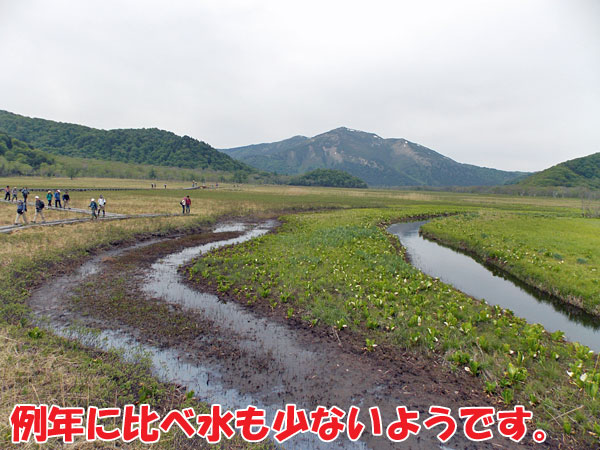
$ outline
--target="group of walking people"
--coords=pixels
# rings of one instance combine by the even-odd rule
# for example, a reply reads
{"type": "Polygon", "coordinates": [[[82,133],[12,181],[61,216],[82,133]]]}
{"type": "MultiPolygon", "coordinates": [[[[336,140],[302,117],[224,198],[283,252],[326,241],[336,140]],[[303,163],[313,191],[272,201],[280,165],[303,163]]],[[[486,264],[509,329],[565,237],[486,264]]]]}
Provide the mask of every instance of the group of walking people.
{"type": "Polygon", "coordinates": [[[70,209],[69,204],[70,200],[70,196],[67,189],[61,196],[61,191],[57,188],[53,193],[52,190],[48,190],[46,194],[46,199],[48,203],[48,207],[52,207],[52,202],[54,201],[54,208],[70,209]]]}
{"type": "Polygon", "coordinates": [[[182,214],[190,214],[191,203],[191,199],[189,195],[186,195],[180,202],[180,204],[182,208],[182,214]]]}
{"type": "MultiPolygon", "coordinates": [[[[63,209],[72,209],[68,206],[70,201],[70,196],[67,189],[63,194],[59,189],[47,191],[46,196],[47,205],[39,196],[35,195],[35,214],[32,223],[36,223],[39,216],[43,224],[45,222],[44,209],[52,207],[54,201],[54,208],[63,209]]],[[[17,203],[17,212],[15,220],[15,226],[21,223],[28,224],[27,215],[27,200],[29,193],[28,188],[24,188],[20,191],[24,199],[18,199],[16,192],[18,192],[17,188],[11,188],[6,185],[5,192],[5,200],[12,201],[13,192],[15,192],[15,200],[17,203]]],[[[88,207],[91,210],[92,220],[100,218],[100,212],[104,218],[106,214],[106,200],[101,194],[96,201],[93,197],[88,207]]]]}
{"type": "Polygon", "coordinates": [[[91,209],[92,219],[92,220],[97,219],[100,217],[100,212],[102,212],[102,217],[105,217],[105,215],[106,199],[101,195],[100,195],[97,201],[93,198],[92,198],[89,206],[87,206],[91,209]]]}
{"type": "MultiPolygon", "coordinates": [[[[17,212],[15,220],[15,225],[19,225],[19,222],[23,222],[24,224],[28,224],[26,213],[27,213],[27,197],[26,195],[23,200],[17,200],[17,212]]],[[[35,214],[32,223],[36,223],[38,216],[41,218],[43,224],[46,222],[43,211],[45,207],[45,203],[38,197],[40,196],[35,196],[35,214]]]]}
{"type": "Polygon", "coordinates": [[[19,190],[16,186],[11,189],[8,185],[4,188],[5,194],[4,199],[5,201],[18,202],[18,193],[21,192],[24,201],[26,202],[29,194],[29,191],[27,187],[25,187],[19,190]]]}

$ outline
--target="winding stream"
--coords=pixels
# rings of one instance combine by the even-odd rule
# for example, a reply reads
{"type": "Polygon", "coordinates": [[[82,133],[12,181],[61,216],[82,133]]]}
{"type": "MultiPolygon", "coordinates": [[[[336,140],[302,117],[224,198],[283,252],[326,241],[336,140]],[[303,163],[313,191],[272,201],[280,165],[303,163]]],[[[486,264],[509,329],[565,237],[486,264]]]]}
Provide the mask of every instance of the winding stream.
{"type": "Polygon", "coordinates": [[[564,332],[567,340],[576,341],[588,346],[596,352],[600,352],[600,319],[560,303],[554,299],[522,284],[515,280],[511,280],[507,275],[481,264],[469,256],[424,238],[419,233],[419,229],[426,221],[415,222],[399,223],[390,226],[387,231],[397,236],[405,248],[412,264],[421,271],[444,282],[473,297],[484,300],[488,303],[512,310],[516,316],[522,317],[531,323],[539,323],[549,332],[560,330],[564,332]]]}
{"type": "MultiPolygon", "coordinates": [[[[239,237],[220,240],[178,251],[158,260],[147,273],[144,289],[149,295],[160,297],[169,302],[179,304],[188,309],[202,311],[207,318],[218,323],[221,331],[235,337],[240,348],[250,354],[258,354],[273,361],[273,368],[278,368],[260,389],[241,389],[231,383],[230,368],[215,362],[189,360],[187,352],[174,348],[162,348],[140,341],[134,332],[124,330],[90,328],[85,318],[63,306],[75,287],[101,271],[104,259],[118,256],[126,252],[157,243],[160,240],[152,240],[128,247],[105,252],[82,264],[75,273],[58,278],[49,289],[40,289],[32,293],[29,302],[40,326],[51,329],[59,335],[77,340],[88,346],[105,350],[116,350],[128,361],[150,360],[154,374],[163,381],[177,383],[214,404],[220,404],[229,409],[243,408],[252,405],[266,410],[268,419],[274,417],[276,411],[286,403],[280,396],[289,386],[311,378],[326,361],[312,348],[305,348],[294,339],[294,333],[285,327],[255,315],[233,302],[225,303],[213,295],[193,290],[181,282],[178,270],[179,265],[207,252],[224,246],[238,244],[265,234],[275,226],[275,222],[269,221],[249,229],[245,224],[231,224],[214,228],[215,233],[233,231],[244,232],[239,237]]],[[[326,449],[367,448],[364,442],[350,442],[343,438],[327,444],[311,433],[304,433],[293,437],[293,448],[306,449],[326,449]]],[[[310,382],[305,386],[318,395],[319,391],[310,382]]],[[[349,365],[338,364],[339,370],[349,371],[349,365]]]]}

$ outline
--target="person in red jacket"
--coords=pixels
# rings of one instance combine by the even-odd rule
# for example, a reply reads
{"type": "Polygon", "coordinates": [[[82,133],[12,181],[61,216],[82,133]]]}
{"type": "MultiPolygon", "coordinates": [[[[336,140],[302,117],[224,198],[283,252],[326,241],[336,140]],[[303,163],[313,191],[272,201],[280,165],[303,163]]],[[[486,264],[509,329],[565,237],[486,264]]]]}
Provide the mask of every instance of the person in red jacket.
{"type": "Polygon", "coordinates": [[[185,198],[185,207],[186,213],[190,214],[191,200],[189,195],[188,194],[185,198]]]}

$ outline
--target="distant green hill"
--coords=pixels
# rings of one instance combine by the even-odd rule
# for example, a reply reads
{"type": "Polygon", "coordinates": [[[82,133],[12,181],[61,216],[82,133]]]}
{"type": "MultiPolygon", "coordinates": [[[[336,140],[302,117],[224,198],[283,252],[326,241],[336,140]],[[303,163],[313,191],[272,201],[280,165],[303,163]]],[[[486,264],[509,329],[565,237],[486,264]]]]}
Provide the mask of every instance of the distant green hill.
{"type": "Polygon", "coordinates": [[[600,152],[588,156],[574,159],[559,164],[520,180],[518,184],[524,186],[530,186],[547,187],[551,186],[574,187],[583,187],[591,189],[600,189],[600,152]]]}
{"type": "Polygon", "coordinates": [[[359,178],[342,171],[327,169],[317,169],[296,177],[292,177],[289,183],[290,185],[311,186],[335,187],[352,188],[368,188],[367,184],[359,178]]]}
{"type": "Polygon", "coordinates": [[[424,146],[402,139],[385,139],[375,134],[341,127],[313,137],[296,136],[279,142],[260,144],[221,150],[233,157],[258,168],[283,174],[295,175],[319,168],[342,170],[362,179],[371,186],[453,186],[500,185],[511,181],[526,173],[520,172],[509,172],[466,164],[459,163],[424,146]]]}
{"type": "Polygon", "coordinates": [[[122,162],[118,161],[109,161],[91,158],[84,158],[56,155],[37,149],[29,144],[13,138],[5,133],[0,132],[0,176],[28,176],[32,175],[45,176],[113,178],[145,179],[152,180],[175,180],[190,181],[195,180],[199,182],[238,181],[240,176],[250,182],[280,182],[279,178],[270,174],[260,173],[248,174],[242,171],[230,172],[205,169],[193,169],[122,162]]]}
{"type": "Polygon", "coordinates": [[[46,152],[41,151],[22,141],[15,139],[4,133],[0,132],[0,176],[19,175],[30,175],[38,172],[45,167],[55,164],[55,158],[46,152]]]}
{"type": "Polygon", "coordinates": [[[27,117],[0,110],[0,130],[15,138],[28,143],[41,150],[60,155],[141,164],[147,164],[219,171],[254,173],[256,170],[241,162],[235,160],[205,143],[187,136],[180,137],[170,132],[157,129],[131,129],[101,130],[79,125],[27,117]]]}

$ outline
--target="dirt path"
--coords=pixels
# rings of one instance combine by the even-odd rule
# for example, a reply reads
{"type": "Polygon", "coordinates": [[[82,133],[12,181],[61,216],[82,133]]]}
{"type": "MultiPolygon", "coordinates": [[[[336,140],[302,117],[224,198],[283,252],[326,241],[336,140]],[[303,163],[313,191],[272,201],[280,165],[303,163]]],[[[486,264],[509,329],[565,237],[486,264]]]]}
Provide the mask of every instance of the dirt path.
{"type": "MultiPolygon", "coordinates": [[[[266,310],[250,309],[233,301],[224,302],[208,289],[198,289],[183,282],[178,267],[201,254],[221,246],[232,245],[267,233],[276,224],[266,223],[252,226],[240,224],[218,227],[214,232],[174,239],[154,240],[100,254],[81,266],[75,274],[66,275],[31,294],[30,304],[34,312],[46,326],[100,348],[122,348],[126,358],[137,358],[141,353],[151,358],[156,374],[164,380],[174,382],[194,391],[199,399],[233,409],[253,405],[267,410],[267,422],[272,421],[276,410],[291,402],[310,411],[320,404],[329,407],[335,405],[345,410],[354,405],[361,408],[361,420],[368,425],[367,408],[379,405],[385,425],[396,419],[395,408],[402,405],[420,412],[422,422],[432,404],[451,408],[455,417],[460,406],[488,406],[491,402],[481,394],[481,386],[470,376],[450,371],[444,363],[417,355],[395,351],[366,353],[352,336],[345,333],[340,335],[326,328],[311,328],[299,321],[282,319],[266,310]],[[83,327],[92,327],[100,331],[90,333],[83,327]]],[[[442,448],[451,449],[492,448],[496,449],[534,446],[529,435],[524,445],[517,445],[504,438],[476,444],[465,439],[460,429],[445,448],[434,438],[439,429],[425,431],[403,443],[401,448],[420,449],[442,448]]],[[[371,436],[368,427],[359,444],[340,438],[332,444],[324,444],[309,433],[294,438],[285,445],[289,448],[397,448],[384,437],[371,436]]],[[[556,443],[550,440],[536,448],[557,448],[556,443]]]]}

